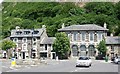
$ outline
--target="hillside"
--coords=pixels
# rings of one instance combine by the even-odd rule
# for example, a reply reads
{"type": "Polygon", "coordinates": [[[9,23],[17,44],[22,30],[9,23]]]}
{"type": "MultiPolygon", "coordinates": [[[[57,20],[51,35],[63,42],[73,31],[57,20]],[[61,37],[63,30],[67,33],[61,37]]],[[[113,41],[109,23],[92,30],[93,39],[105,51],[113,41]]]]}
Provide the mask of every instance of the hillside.
{"type": "Polygon", "coordinates": [[[81,24],[92,23],[103,26],[104,22],[106,22],[108,26],[107,28],[110,29],[109,32],[110,33],[112,33],[117,36],[120,35],[120,2],[115,4],[116,3],[106,3],[108,2],[102,3],[89,3],[81,5],[81,3],[75,4],[77,3],[57,3],[53,2],[49,3],[39,2],[6,2],[8,3],[3,3],[2,16],[2,38],[4,38],[10,36],[10,30],[14,28],[16,27],[14,26],[19,26],[22,28],[28,28],[32,29],[33,27],[36,28],[41,28],[41,27],[43,24],[47,26],[47,30],[48,36],[55,36],[55,33],[57,33],[57,29],[60,28],[61,28],[62,23],[65,23],[65,26],[76,24],[81,24]]]}

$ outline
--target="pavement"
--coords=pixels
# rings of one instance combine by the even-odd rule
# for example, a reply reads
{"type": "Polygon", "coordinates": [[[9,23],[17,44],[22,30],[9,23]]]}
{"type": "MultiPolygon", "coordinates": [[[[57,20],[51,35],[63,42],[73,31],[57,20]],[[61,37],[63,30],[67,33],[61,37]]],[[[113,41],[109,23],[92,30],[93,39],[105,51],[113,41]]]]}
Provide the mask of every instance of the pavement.
{"type": "Polygon", "coordinates": [[[76,62],[75,58],[73,61],[73,59],[67,60],[57,60],[59,61],[53,60],[48,59],[46,60],[41,60],[42,62],[38,64],[28,64],[18,65],[15,67],[11,67],[10,65],[10,61],[8,60],[4,60],[2,64],[2,72],[118,72],[118,65],[111,62],[112,61],[105,62],[105,60],[93,60],[92,62],[92,66],[87,68],[85,67],[75,67],[76,63],[76,62]]]}

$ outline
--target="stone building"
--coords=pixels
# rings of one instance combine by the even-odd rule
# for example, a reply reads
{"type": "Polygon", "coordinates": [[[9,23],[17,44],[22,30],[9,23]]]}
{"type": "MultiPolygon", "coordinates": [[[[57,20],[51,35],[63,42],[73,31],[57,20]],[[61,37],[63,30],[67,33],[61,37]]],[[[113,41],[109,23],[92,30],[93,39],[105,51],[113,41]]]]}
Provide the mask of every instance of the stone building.
{"type": "Polygon", "coordinates": [[[64,28],[64,24],[63,24],[61,29],[58,29],[59,32],[65,32],[68,36],[69,40],[70,38],[71,56],[77,57],[75,56],[92,56],[90,57],[96,56],[98,55],[98,51],[97,48],[96,48],[100,41],[107,37],[107,31],[108,29],[106,28],[106,24],[105,22],[104,27],[99,26],[94,24],[90,24],[78,25],[73,25],[65,27],[64,28]]]}
{"type": "Polygon", "coordinates": [[[14,42],[16,43],[16,47],[14,51],[16,54],[17,58],[21,59],[34,58],[39,58],[43,57],[48,58],[53,58],[50,56],[52,56],[51,52],[52,48],[52,44],[53,44],[55,38],[53,37],[48,37],[46,33],[46,29],[44,24],[41,29],[19,29],[21,28],[17,26],[16,29],[12,30],[11,29],[11,34],[10,39],[14,42]],[[51,41],[49,42],[47,44],[47,41],[51,41]]]}
{"type": "Polygon", "coordinates": [[[120,56],[120,37],[116,36],[109,36],[107,37],[106,38],[106,42],[107,50],[108,48],[107,55],[108,53],[110,57],[115,57],[117,53],[118,56],[120,56]]]}

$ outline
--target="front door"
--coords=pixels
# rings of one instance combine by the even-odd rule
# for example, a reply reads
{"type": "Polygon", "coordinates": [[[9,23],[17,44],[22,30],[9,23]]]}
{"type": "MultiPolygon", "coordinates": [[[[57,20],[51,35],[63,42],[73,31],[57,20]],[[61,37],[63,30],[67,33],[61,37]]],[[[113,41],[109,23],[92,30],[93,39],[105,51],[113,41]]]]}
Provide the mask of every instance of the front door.
{"type": "Polygon", "coordinates": [[[51,58],[54,59],[56,58],[55,53],[52,53],[53,57],[51,58]]]}
{"type": "Polygon", "coordinates": [[[25,52],[21,53],[23,54],[23,59],[25,59],[25,52]]]}

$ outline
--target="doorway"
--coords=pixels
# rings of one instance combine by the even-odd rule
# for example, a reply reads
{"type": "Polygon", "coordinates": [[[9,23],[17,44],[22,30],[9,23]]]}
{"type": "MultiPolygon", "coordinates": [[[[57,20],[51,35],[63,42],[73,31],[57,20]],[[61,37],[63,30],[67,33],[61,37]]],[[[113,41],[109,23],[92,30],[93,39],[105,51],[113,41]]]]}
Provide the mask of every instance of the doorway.
{"type": "Polygon", "coordinates": [[[25,52],[22,52],[22,58],[25,59],[25,52]]]}

